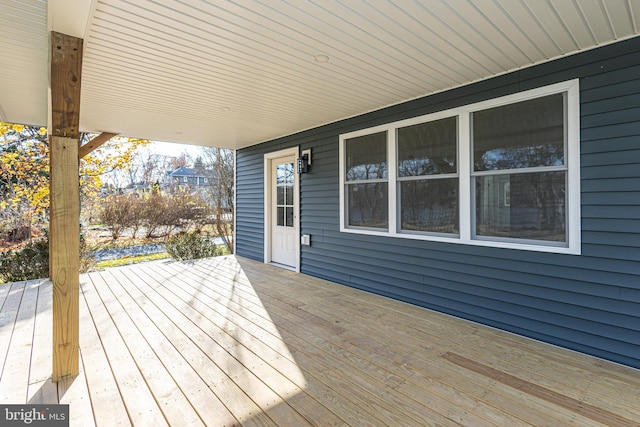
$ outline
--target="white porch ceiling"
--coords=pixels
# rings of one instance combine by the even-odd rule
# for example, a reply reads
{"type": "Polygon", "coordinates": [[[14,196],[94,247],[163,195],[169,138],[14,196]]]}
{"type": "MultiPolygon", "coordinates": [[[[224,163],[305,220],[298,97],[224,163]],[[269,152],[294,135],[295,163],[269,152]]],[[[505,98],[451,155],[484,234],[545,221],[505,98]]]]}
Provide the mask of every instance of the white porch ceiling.
{"type": "Polygon", "coordinates": [[[281,1],[271,0],[0,0],[0,41],[4,55],[0,72],[0,121],[45,125],[47,121],[47,75],[48,29],[84,38],[81,113],[81,131],[113,131],[127,136],[200,145],[240,148],[412,99],[639,35],[640,0],[338,0],[281,1]],[[324,55],[328,62],[317,62],[324,55]]]}

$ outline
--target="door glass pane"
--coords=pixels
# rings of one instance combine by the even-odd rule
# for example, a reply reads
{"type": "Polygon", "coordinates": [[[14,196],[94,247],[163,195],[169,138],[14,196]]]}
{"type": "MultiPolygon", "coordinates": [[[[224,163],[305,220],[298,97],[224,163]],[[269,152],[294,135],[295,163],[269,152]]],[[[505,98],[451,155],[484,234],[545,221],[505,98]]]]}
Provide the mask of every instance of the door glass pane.
{"type": "Polygon", "coordinates": [[[293,211],[294,211],[293,207],[287,207],[285,208],[286,212],[286,219],[285,217],[286,222],[285,223],[287,227],[293,227],[294,223],[293,225],[294,216],[293,211]]]}
{"type": "Polygon", "coordinates": [[[288,184],[293,184],[294,182],[294,176],[295,172],[294,167],[294,163],[286,163],[285,166],[285,182],[288,184]]]}
{"type": "Polygon", "coordinates": [[[284,218],[285,216],[285,208],[283,207],[278,207],[277,210],[277,225],[280,226],[284,226],[285,224],[284,218]]]}
{"type": "Polygon", "coordinates": [[[285,182],[286,176],[286,171],[285,164],[280,164],[276,166],[276,174],[277,184],[282,184],[285,182]]]}
{"type": "Polygon", "coordinates": [[[346,181],[374,179],[387,179],[387,132],[381,132],[373,134],[357,137],[346,140],[346,181]]]}
{"type": "Polygon", "coordinates": [[[348,222],[350,226],[357,226],[381,228],[388,228],[388,187],[387,183],[372,183],[370,184],[355,184],[347,185],[349,205],[348,214],[348,222]]]}
{"type": "Polygon", "coordinates": [[[400,182],[401,196],[401,226],[402,230],[422,231],[436,233],[458,233],[458,178],[438,179],[404,181],[400,182]]]}
{"type": "Polygon", "coordinates": [[[457,173],[457,121],[455,117],[443,119],[397,129],[398,157],[398,177],[457,173]]]}
{"type": "Polygon", "coordinates": [[[284,204],[288,205],[292,205],[295,203],[293,202],[294,196],[293,198],[294,192],[294,188],[293,184],[292,184],[284,186],[286,196],[284,204]]]}
{"type": "Polygon", "coordinates": [[[289,227],[294,227],[294,193],[295,171],[293,162],[289,162],[276,165],[276,218],[276,223],[278,226],[289,227]]]}
{"type": "Polygon", "coordinates": [[[277,188],[277,205],[284,205],[285,203],[285,187],[280,185],[278,185],[277,188]]]}
{"type": "Polygon", "coordinates": [[[474,164],[474,171],[499,170],[548,166],[563,166],[565,161],[564,144],[565,137],[564,94],[553,95],[476,112],[472,113],[472,121],[474,164]]]}
{"type": "Polygon", "coordinates": [[[280,164],[276,166],[276,176],[277,184],[294,183],[294,167],[293,163],[283,163],[285,164],[280,164]]]}
{"type": "Polygon", "coordinates": [[[476,213],[476,235],[562,242],[566,242],[566,209],[565,202],[566,180],[566,172],[550,172],[546,173],[515,174],[475,177],[476,213]]]}

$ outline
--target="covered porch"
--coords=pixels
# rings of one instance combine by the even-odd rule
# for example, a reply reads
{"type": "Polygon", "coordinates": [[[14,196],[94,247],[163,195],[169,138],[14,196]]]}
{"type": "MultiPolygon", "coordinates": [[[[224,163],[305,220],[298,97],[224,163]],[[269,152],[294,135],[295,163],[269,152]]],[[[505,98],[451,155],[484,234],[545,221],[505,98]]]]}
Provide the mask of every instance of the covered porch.
{"type": "Polygon", "coordinates": [[[239,257],[230,256],[186,262],[161,261],[105,270],[81,276],[80,309],[80,376],[55,383],[51,382],[52,288],[48,279],[0,286],[0,403],[70,403],[71,426],[154,425],[209,426],[252,425],[304,426],[521,425],[631,426],[640,424],[640,371],[389,299],[239,257]]]}

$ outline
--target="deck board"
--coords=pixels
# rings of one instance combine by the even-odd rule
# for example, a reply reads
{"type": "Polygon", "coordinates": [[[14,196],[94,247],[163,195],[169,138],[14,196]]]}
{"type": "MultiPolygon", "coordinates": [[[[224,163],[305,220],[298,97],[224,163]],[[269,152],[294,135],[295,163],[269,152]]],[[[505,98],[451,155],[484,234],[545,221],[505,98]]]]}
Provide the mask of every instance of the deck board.
{"type": "Polygon", "coordinates": [[[237,372],[238,363],[210,336],[199,328],[195,320],[200,321],[196,313],[189,311],[184,312],[179,310],[173,304],[177,302],[175,297],[164,298],[163,285],[153,286],[163,281],[156,282],[152,271],[133,269],[141,274],[135,282],[146,299],[156,306],[160,312],[169,314],[170,325],[164,327],[170,334],[172,342],[181,353],[187,355],[190,363],[203,377],[205,383],[238,421],[243,425],[269,426],[276,425],[271,419],[262,412],[260,408],[234,380],[237,372]]]}
{"type": "Polygon", "coordinates": [[[111,316],[96,289],[96,281],[100,285],[99,274],[91,276],[91,280],[83,282],[83,293],[94,320],[95,325],[108,361],[116,381],[123,400],[126,406],[128,415],[133,425],[152,425],[157,426],[168,425],[163,414],[138,367],[138,363],[129,351],[115,321],[111,316]]]}
{"type": "Polygon", "coordinates": [[[439,425],[509,426],[572,425],[577,426],[640,425],[640,371],[364,292],[234,256],[186,262],[162,261],[112,269],[81,276],[80,376],[57,384],[51,383],[51,285],[47,280],[0,285],[0,403],[70,403],[72,425],[102,426],[193,425],[226,426],[332,426],[439,425]]]}
{"type": "Polygon", "coordinates": [[[117,325],[121,337],[152,395],[154,400],[161,409],[162,414],[169,425],[183,424],[196,427],[204,425],[197,413],[191,405],[167,368],[162,362],[157,351],[165,344],[166,338],[157,332],[157,327],[151,322],[145,324],[145,316],[130,300],[116,280],[110,280],[113,276],[108,273],[101,273],[94,276],[94,284],[106,308],[113,320],[117,325]]]}
{"type": "MultiPolygon", "coordinates": [[[[11,310],[15,312],[15,317],[11,315],[14,320],[13,328],[6,324],[6,333],[2,334],[2,339],[7,341],[7,352],[0,379],[0,396],[17,396],[24,400],[28,400],[29,376],[30,363],[32,358],[33,338],[35,325],[37,301],[39,288],[39,281],[29,281],[17,289],[23,289],[21,299],[16,294],[11,302],[11,310]]],[[[4,399],[0,398],[0,402],[9,403],[4,399]]]]}
{"type": "Polygon", "coordinates": [[[476,360],[481,361],[491,367],[545,387],[551,390],[562,389],[565,396],[588,403],[603,402],[616,407],[616,412],[626,414],[631,417],[637,416],[637,397],[631,394],[619,393],[619,386],[628,387],[627,378],[618,377],[614,374],[616,365],[608,364],[606,373],[599,369],[600,360],[531,340],[525,340],[512,334],[488,328],[478,328],[474,324],[447,316],[437,323],[412,322],[407,313],[395,313],[393,319],[381,318],[382,323],[396,322],[397,328],[406,325],[416,330],[415,337],[431,342],[449,336],[459,336],[455,343],[450,340],[445,341],[441,346],[455,349],[463,343],[463,350],[476,360]],[[491,343],[489,352],[487,342],[491,343]],[[589,390],[588,395],[583,392],[589,390]],[[509,362],[514,360],[518,363],[509,362]]]}
{"type": "MultiPolygon", "coordinates": [[[[17,282],[1,285],[7,289],[0,313],[0,360],[2,360],[2,365],[0,365],[0,387],[3,387],[4,368],[7,360],[10,346],[12,342],[12,338],[16,324],[16,320],[24,292],[25,288],[26,282],[17,282]]],[[[0,395],[0,398],[5,398],[5,395],[0,395]]]]}
{"type": "Polygon", "coordinates": [[[52,289],[51,282],[47,280],[42,282],[39,286],[33,338],[33,344],[28,382],[28,402],[35,404],[58,403],[58,394],[57,385],[51,381],[52,348],[53,348],[51,332],[52,324],[51,301],[51,295],[52,289]]]}
{"type": "Polygon", "coordinates": [[[178,334],[172,329],[172,325],[169,321],[171,313],[162,313],[143,296],[132,282],[119,271],[112,271],[113,277],[119,282],[118,286],[112,286],[116,294],[121,301],[126,301],[124,308],[133,318],[138,328],[144,331],[145,337],[151,344],[160,359],[171,361],[171,365],[168,373],[179,386],[188,400],[190,405],[197,411],[201,420],[217,418],[226,425],[235,425],[237,421],[210,389],[202,377],[198,374],[199,370],[206,371],[207,367],[200,364],[193,368],[189,363],[188,355],[192,354],[193,349],[182,346],[188,338],[183,334],[178,334]],[[169,335],[180,335],[175,341],[169,335]],[[122,293],[126,292],[128,298],[122,293]],[[174,345],[176,340],[178,344],[174,345]]]}
{"type": "MultiPolygon", "coordinates": [[[[324,349],[335,355],[335,359],[351,361],[350,366],[344,367],[343,372],[362,370],[365,375],[376,375],[379,379],[379,384],[396,381],[405,393],[403,400],[410,401],[417,396],[437,407],[441,412],[440,416],[458,418],[456,412],[463,412],[467,423],[471,421],[473,425],[483,425],[490,421],[499,425],[513,425],[519,422],[506,412],[498,412],[493,408],[484,408],[483,402],[462,393],[453,386],[447,385],[447,380],[466,384],[468,379],[457,381],[458,376],[442,362],[440,366],[426,365],[421,372],[419,363],[410,356],[389,350],[389,344],[397,343],[397,348],[413,350],[417,353],[424,353],[424,348],[418,347],[413,348],[411,341],[406,341],[406,334],[399,334],[400,340],[395,339],[397,333],[393,332],[382,335],[383,325],[377,323],[371,327],[371,318],[358,321],[354,320],[353,311],[341,310],[322,317],[322,311],[312,315],[308,308],[317,305],[318,301],[308,301],[306,296],[296,301],[287,297],[287,292],[277,292],[278,287],[270,282],[267,289],[261,292],[271,292],[273,306],[268,309],[273,317],[281,315],[276,322],[282,329],[297,330],[305,327],[302,337],[323,337],[318,345],[324,349]],[[442,374],[437,382],[428,374],[433,371],[442,374]],[[483,414],[487,419],[471,419],[474,415],[468,414],[483,414]],[[326,340],[326,336],[339,337],[332,342],[326,340]],[[374,342],[371,338],[379,335],[380,339],[374,342]],[[346,329],[342,325],[348,324],[354,327],[346,329]],[[288,320],[293,314],[297,313],[296,318],[288,320]],[[407,379],[407,372],[411,372],[411,378],[407,379]],[[429,384],[429,388],[423,388],[422,384],[429,384]],[[411,370],[406,368],[411,362],[411,370]]],[[[323,306],[340,307],[335,302],[326,300],[323,306]]],[[[499,403],[504,406],[508,399],[503,395],[499,403]]],[[[430,419],[437,418],[432,413],[430,419]]],[[[291,343],[291,338],[287,338],[287,342],[291,343]]],[[[373,318],[379,317],[374,313],[373,318]]]]}
{"type": "Polygon", "coordinates": [[[82,292],[80,296],[80,331],[81,364],[87,383],[100,386],[89,387],[88,394],[91,401],[96,403],[93,407],[94,418],[98,425],[113,426],[131,426],[131,422],[125,405],[121,395],[98,331],[94,322],[94,318],[89,308],[85,294],[91,290],[87,282],[89,280],[88,276],[84,276],[82,282],[82,292]]]}
{"type": "MultiPolygon", "coordinates": [[[[467,394],[471,385],[482,388],[489,386],[482,379],[469,375],[461,377],[455,368],[441,360],[439,343],[432,339],[425,339],[413,333],[409,342],[404,335],[380,322],[373,325],[365,319],[340,317],[340,321],[349,331],[358,330],[359,334],[347,333],[342,335],[350,345],[349,349],[364,357],[371,355],[369,359],[377,368],[388,370],[402,378],[410,368],[411,376],[401,387],[411,396],[423,396],[427,392],[437,393],[442,402],[437,406],[448,414],[454,413],[458,410],[482,415],[498,425],[512,425],[518,421],[512,417],[523,415],[518,401],[511,405],[514,409],[512,414],[503,413],[497,414],[490,401],[477,399],[473,394],[467,394]],[[389,350],[389,347],[402,349],[403,353],[399,354],[394,350],[389,350]],[[473,379],[482,382],[474,385],[473,379]],[[428,384],[428,391],[423,388],[424,384],[428,384]],[[372,338],[380,335],[379,339],[372,338]]],[[[493,392],[489,397],[497,395],[501,398],[495,402],[505,409],[510,403],[509,389],[499,391],[497,385],[493,384],[493,392]]],[[[329,315],[313,308],[313,304],[302,308],[302,310],[316,312],[316,315],[329,315]]],[[[311,323],[314,318],[305,316],[302,320],[311,323]]],[[[452,331],[444,336],[448,341],[452,331]]],[[[538,408],[534,408],[534,412],[540,412],[538,408]]],[[[480,419],[472,424],[477,425],[480,419]]]]}
{"type": "Polygon", "coordinates": [[[298,425],[303,424],[307,421],[294,409],[288,410],[286,400],[289,396],[300,393],[301,389],[296,384],[276,370],[273,366],[267,364],[257,355],[265,348],[261,341],[254,341],[259,347],[254,349],[240,338],[241,328],[220,328],[217,324],[224,324],[232,316],[222,317],[207,305],[183,290],[179,283],[169,282],[174,285],[169,288],[164,287],[160,290],[166,299],[171,299],[178,309],[183,312],[191,311],[197,313],[198,325],[203,332],[207,332],[218,348],[217,352],[226,361],[231,378],[239,387],[247,392],[249,396],[264,412],[268,414],[277,425],[298,425]]]}

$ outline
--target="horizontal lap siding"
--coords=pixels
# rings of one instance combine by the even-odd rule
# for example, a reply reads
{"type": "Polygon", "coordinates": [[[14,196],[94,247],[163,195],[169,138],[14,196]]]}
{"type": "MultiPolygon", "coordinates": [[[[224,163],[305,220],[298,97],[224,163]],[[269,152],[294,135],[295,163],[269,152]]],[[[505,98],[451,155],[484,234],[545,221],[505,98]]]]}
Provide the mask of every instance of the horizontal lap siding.
{"type": "Polygon", "coordinates": [[[263,213],[264,207],[264,168],[262,154],[249,150],[237,151],[236,160],[236,227],[236,253],[241,254],[246,257],[262,261],[264,253],[263,245],[264,233],[264,217],[263,213]]]}
{"type": "Polygon", "coordinates": [[[312,149],[312,171],[301,176],[301,225],[303,233],[311,235],[312,246],[302,246],[301,257],[302,272],[486,324],[640,368],[640,38],[623,42],[371,113],[242,150],[238,154],[238,254],[261,260],[263,255],[262,224],[262,160],[264,153],[292,146],[312,149]],[[352,234],[339,232],[338,134],[468,104],[574,78],[580,78],[581,130],[582,256],[564,255],[352,234]]]}

